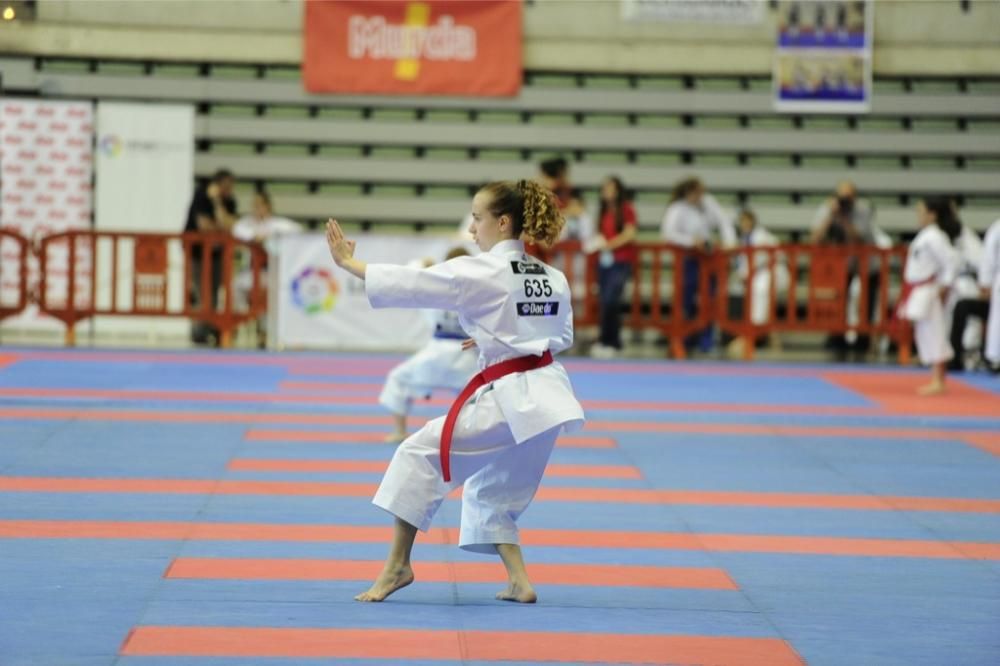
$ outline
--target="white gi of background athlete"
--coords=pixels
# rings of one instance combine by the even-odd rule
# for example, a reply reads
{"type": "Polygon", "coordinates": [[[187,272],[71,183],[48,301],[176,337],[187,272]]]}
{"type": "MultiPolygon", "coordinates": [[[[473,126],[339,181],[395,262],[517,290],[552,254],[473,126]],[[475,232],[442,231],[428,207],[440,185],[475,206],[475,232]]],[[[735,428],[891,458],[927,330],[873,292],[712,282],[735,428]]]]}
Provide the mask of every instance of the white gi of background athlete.
{"type": "Polygon", "coordinates": [[[461,326],[456,313],[432,309],[428,313],[433,329],[433,336],[425,346],[405,361],[391,370],[379,398],[379,403],[395,414],[407,414],[413,400],[428,396],[434,389],[451,389],[457,392],[463,388],[477,371],[477,354],[470,350],[463,350],[462,342],[467,336],[461,326]]]}
{"type": "Polygon", "coordinates": [[[909,246],[903,281],[913,284],[932,278],[932,282],[915,287],[904,304],[902,314],[905,318],[914,322],[914,335],[920,360],[927,365],[949,361],[955,354],[949,341],[945,311],[940,294],[942,287],[952,287],[958,271],[959,257],[948,237],[936,224],[929,224],[922,228],[909,246]]]}
{"type": "Polygon", "coordinates": [[[988,361],[994,364],[1000,363],[1000,218],[987,229],[984,244],[984,248],[978,276],[980,288],[989,291],[990,307],[987,326],[985,355],[988,361]]]}
{"type": "MultiPolygon", "coordinates": [[[[963,224],[960,234],[953,243],[959,259],[958,273],[952,290],[946,302],[946,318],[949,324],[949,328],[955,306],[959,300],[978,298],[980,293],[977,278],[977,273],[982,262],[983,250],[983,243],[976,231],[963,224]]],[[[978,349],[982,341],[983,327],[978,318],[969,318],[963,333],[963,349],[978,349]]]]}
{"type": "MultiPolygon", "coordinates": [[[[789,283],[789,273],[787,265],[780,255],[762,251],[754,253],[753,267],[754,271],[750,286],[752,291],[751,310],[751,322],[760,326],[769,320],[770,310],[770,292],[772,279],[774,279],[776,294],[786,291],[789,283]],[[772,256],[774,261],[772,266],[772,256]]],[[[775,247],[779,245],[778,238],[758,224],[753,229],[748,236],[742,239],[744,246],[757,247],[775,247]]],[[[731,287],[731,293],[742,293],[749,274],[749,263],[746,255],[740,254],[737,261],[737,268],[734,283],[731,287]]]]}
{"type": "MultiPolygon", "coordinates": [[[[493,554],[497,543],[519,544],[516,520],[534,496],[558,434],[582,427],[585,416],[562,365],[555,362],[542,368],[508,375],[479,389],[459,412],[454,432],[451,455],[452,483],[443,482],[439,455],[444,416],[431,421],[399,445],[372,503],[425,532],[442,500],[455,487],[464,484],[459,546],[470,551],[493,554]]],[[[365,288],[372,307],[418,307],[457,311],[461,326],[478,347],[480,369],[515,357],[561,352],[573,343],[573,322],[569,284],[561,272],[526,255],[521,240],[502,240],[476,257],[459,257],[424,269],[370,263],[365,274],[365,288]]]]}

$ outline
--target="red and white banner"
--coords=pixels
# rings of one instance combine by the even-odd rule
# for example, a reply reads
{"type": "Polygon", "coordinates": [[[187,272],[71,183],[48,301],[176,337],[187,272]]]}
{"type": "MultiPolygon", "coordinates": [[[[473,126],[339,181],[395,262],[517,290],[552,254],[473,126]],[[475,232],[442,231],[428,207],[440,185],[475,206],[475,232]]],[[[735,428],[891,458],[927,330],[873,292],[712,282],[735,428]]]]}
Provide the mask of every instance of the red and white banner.
{"type": "Polygon", "coordinates": [[[519,94],[522,78],[522,9],[520,0],[309,0],[305,3],[303,77],[306,91],[317,93],[489,96],[513,96],[519,94]]]}
{"type": "MultiPolygon", "coordinates": [[[[92,219],[93,109],[89,102],[61,102],[19,99],[2,99],[0,107],[0,225],[33,241],[43,236],[70,229],[89,228],[92,219]]],[[[16,300],[18,264],[16,244],[0,242],[0,301],[16,300]]],[[[50,249],[47,290],[50,295],[65,298],[68,276],[68,243],[50,249]]],[[[85,303],[89,296],[90,252],[81,245],[76,249],[76,279],[77,303],[85,303]]],[[[4,321],[5,325],[49,326],[56,323],[40,316],[32,305],[23,315],[4,321]]],[[[30,255],[28,269],[29,288],[34,288],[39,278],[37,261],[30,255]]]]}

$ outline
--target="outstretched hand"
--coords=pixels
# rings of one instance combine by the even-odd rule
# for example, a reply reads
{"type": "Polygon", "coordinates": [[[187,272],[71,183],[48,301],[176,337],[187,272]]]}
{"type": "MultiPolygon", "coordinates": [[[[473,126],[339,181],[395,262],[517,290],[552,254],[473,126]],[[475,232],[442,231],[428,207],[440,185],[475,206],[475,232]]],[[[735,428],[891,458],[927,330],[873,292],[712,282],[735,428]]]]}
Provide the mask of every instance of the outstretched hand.
{"type": "Polygon", "coordinates": [[[328,221],[326,229],[326,237],[331,255],[335,263],[339,266],[343,266],[345,262],[353,257],[357,242],[346,239],[338,222],[331,217],[328,221]]]}
{"type": "Polygon", "coordinates": [[[326,238],[331,256],[336,264],[344,270],[361,279],[365,279],[367,266],[365,262],[360,261],[354,258],[354,253],[356,246],[355,241],[347,240],[338,222],[330,217],[326,229],[326,238]]]}

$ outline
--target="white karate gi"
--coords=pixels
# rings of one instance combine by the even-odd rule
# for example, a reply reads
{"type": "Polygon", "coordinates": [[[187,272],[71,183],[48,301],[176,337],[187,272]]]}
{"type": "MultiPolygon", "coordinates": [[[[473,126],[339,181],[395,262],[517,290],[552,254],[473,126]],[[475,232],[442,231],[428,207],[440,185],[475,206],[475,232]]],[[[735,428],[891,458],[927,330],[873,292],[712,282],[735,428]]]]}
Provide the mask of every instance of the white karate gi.
{"type": "MultiPolygon", "coordinates": [[[[948,297],[945,310],[949,331],[955,306],[962,299],[978,299],[980,290],[977,279],[978,270],[982,261],[983,244],[978,234],[968,226],[963,225],[961,232],[954,244],[959,260],[958,272],[953,288],[948,297]]],[[[967,321],[963,335],[963,349],[978,349],[982,343],[983,323],[978,318],[970,317],[967,321]]]]}
{"type": "Polygon", "coordinates": [[[735,246],[737,242],[737,235],[733,221],[725,212],[714,197],[709,194],[704,194],[700,206],[694,206],[682,199],[673,202],[667,207],[661,226],[661,236],[665,241],[685,247],[700,246],[711,237],[713,230],[717,232],[724,248],[735,246]]]}
{"type": "Polygon", "coordinates": [[[478,371],[477,354],[472,350],[463,350],[462,341],[468,337],[459,324],[458,315],[453,312],[435,310],[430,313],[433,318],[433,336],[421,350],[391,370],[379,398],[379,403],[395,414],[407,414],[412,401],[427,396],[436,389],[451,389],[459,392],[478,371]]]}
{"type": "Polygon", "coordinates": [[[959,266],[954,287],[955,300],[971,298],[979,297],[979,289],[976,277],[983,258],[984,246],[982,241],[976,232],[963,224],[961,233],[955,241],[954,246],[959,258],[959,266]]]}
{"type": "Polygon", "coordinates": [[[981,288],[990,290],[990,307],[986,335],[985,358],[993,364],[1000,364],[1000,220],[996,220],[986,232],[983,253],[978,276],[979,284],[981,288]]]}
{"type": "MultiPolygon", "coordinates": [[[[545,367],[506,376],[479,389],[460,411],[455,427],[451,455],[452,483],[443,482],[439,455],[444,416],[431,421],[399,445],[372,503],[425,532],[442,501],[452,488],[465,483],[459,546],[474,552],[494,553],[493,543],[519,543],[515,521],[534,497],[558,433],[581,428],[585,417],[562,365],[555,362],[545,367]]],[[[497,243],[490,252],[471,257],[460,257],[420,270],[402,266],[368,264],[364,282],[371,307],[420,307],[457,311],[461,326],[478,345],[480,369],[516,357],[562,351],[573,343],[573,323],[569,285],[562,273],[526,255],[521,241],[510,240],[497,243]]]]}
{"type": "Polygon", "coordinates": [[[914,322],[914,334],[921,363],[929,365],[950,360],[955,355],[949,340],[945,310],[940,295],[942,287],[951,287],[957,274],[959,258],[947,235],[937,225],[931,224],[922,228],[909,246],[903,281],[909,284],[916,284],[929,279],[934,281],[913,288],[903,307],[902,316],[914,322]]]}
{"type": "MultiPolygon", "coordinates": [[[[769,321],[771,280],[775,281],[776,294],[788,289],[789,275],[787,264],[781,255],[775,255],[773,267],[771,252],[754,252],[753,265],[754,272],[750,287],[752,291],[751,312],[751,321],[759,326],[769,321]]],[[[780,244],[778,238],[762,227],[755,226],[748,238],[744,238],[744,245],[755,247],[775,247],[780,244]]],[[[736,282],[731,287],[731,294],[745,294],[745,287],[749,271],[749,263],[745,254],[740,254],[737,261],[736,282]]]]}

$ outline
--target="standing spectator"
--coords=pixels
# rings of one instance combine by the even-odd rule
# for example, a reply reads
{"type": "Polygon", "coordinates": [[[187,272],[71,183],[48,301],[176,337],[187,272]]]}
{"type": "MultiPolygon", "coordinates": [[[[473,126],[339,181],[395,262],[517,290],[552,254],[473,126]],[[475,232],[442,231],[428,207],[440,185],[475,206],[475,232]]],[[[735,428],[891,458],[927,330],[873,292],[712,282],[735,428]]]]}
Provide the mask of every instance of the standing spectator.
{"type": "Polygon", "coordinates": [[[301,231],[300,225],[289,218],[275,215],[270,195],[264,190],[259,190],[254,194],[251,214],[242,216],[232,227],[232,235],[240,240],[257,242],[267,245],[276,236],[287,233],[296,233],[301,231]]]}
{"type": "Polygon", "coordinates": [[[635,243],[637,232],[637,218],[634,208],[628,199],[624,184],[618,177],[610,176],[602,183],[599,219],[599,234],[588,246],[588,250],[600,252],[598,273],[600,306],[600,339],[590,352],[597,358],[612,358],[622,351],[621,331],[621,303],[623,291],[637,258],[635,243]]]}
{"type": "MultiPolygon", "coordinates": [[[[736,234],[732,219],[726,214],[713,196],[709,194],[701,180],[695,177],[689,177],[675,184],[661,227],[661,236],[666,242],[688,248],[711,252],[714,246],[712,239],[713,232],[717,234],[723,248],[736,246],[736,234]]],[[[683,260],[682,301],[685,316],[689,319],[696,317],[698,312],[698,298],[701,257],[692,251],[683,260]]],[[[713,330],[711,325],[695,337],[684,342],[688,349],[697,344],[702,352],[711,350],[713,330]]]]}
{"type": "MultiPolygon", "coordinates": [[[[834,197],[829,199],[816,210],[809,239],[813,245],[844,246],[876,245],[876,229],[874,225],[874,208],[867,203],[859,200],[856,185],[850,181],[843,181],[837,185],[834,197]]],[[[869,324],[874,321],[879,287],[878,261],[874,260],[864,269],[868,287],[867,314],[869,324]]],[[[848,342],[844,335],[833,335],[828,340],[827,345],[839,353],[847,352],[848,342]]],[[[849,291],[854,278],[861,276],[857,258],[851,258],[848,263],[848,281],[844,287],[849,291]]],[[[867,350],[870,344],[870,336],[860,335],[854,342],[855,349],[862,352],[867,350]]]]}
{"type": "Polygon", "coordinates": [[[871,206],[859,200],[855,183],[848,181],[843,181],[837,185],[835,196],[827,200],[815,213],[809,241],[813,244],[836,245],[857,244],[874,244],[873,222],[874,212],[871,206]]]}
{"type": "Polygon", "coordinates": [[[945,389],[945,365],[953,356],[953,350],[948,340],[944,304],[956,277],[959,260],[953,244],[960,234],[961,228],[949,200],[941,197],[926,197],[917,204],[917,217],[920,230],[909,247],[904,272],[904,286],[898,309],[900,316],[914,322],[914,335],[921,363],[931,367],[931,382],[917,391],[924,395],[941,394],[945,389]]]}
{"type": "MultiPolygon", "coordinates": [[[[236,203],[233,194],[235,183],[234,175],[228,169],[219,169],[207,184],[197,189],[191,202],[184,230],[186,232],[228,232],[236,222],[236,203]]],[[[205,295],[201,293],[201,278],[204,256],[202,245],[196,245],[192,248],[191,261],[191,274],[192,278],[191,295],[192,305],[202,306],[205,295]]],[[[210,300],[213,309],[218,307],[218,290],[222,280],[222,249],[217,247],[210,252],[211,289],[210,300]]],[[[220,339],[219,332],[215,327],[206,322],[195,322],[191,335],[192,341],[199,344],[210,343],[218,344],[220,339]]]]}

